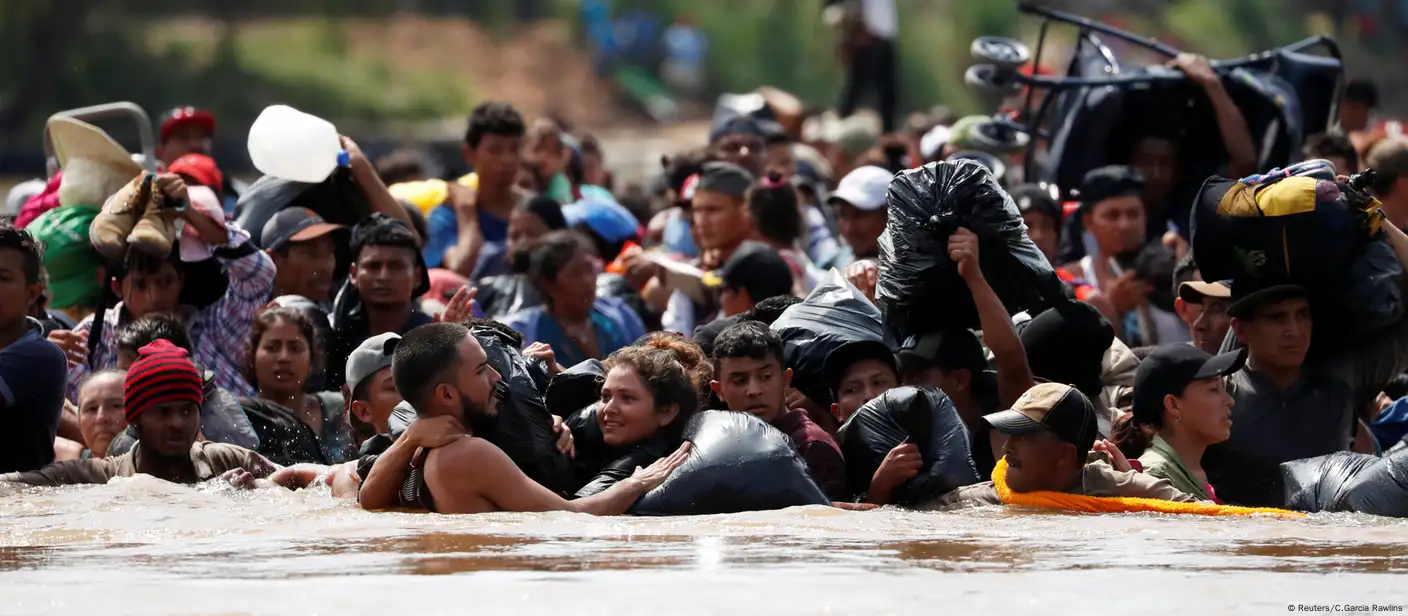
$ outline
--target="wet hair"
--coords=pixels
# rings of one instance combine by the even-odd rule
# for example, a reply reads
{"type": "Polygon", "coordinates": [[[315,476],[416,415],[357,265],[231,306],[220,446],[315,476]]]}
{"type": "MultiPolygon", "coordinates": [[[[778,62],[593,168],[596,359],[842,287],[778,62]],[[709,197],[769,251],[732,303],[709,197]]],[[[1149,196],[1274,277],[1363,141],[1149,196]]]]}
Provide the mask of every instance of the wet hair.
{"type": "Polygon", "coordinates": [[[759,232],[765,239],[791,246],[801,238],[804,228],[804,223],[799,205],[797,192],[791,183],[786,181],[779,172],[773,171],[768,173],[762,181],[753,185],[747,195],[748,208],[759,232]]]}
{"type": "Polygon", "coordinates": [[[660,413],[672,406],[679,410],[674,419],[661,429],[673,440],[678,440],[686,423],[701,407],[701,394],[693,376],[683,362],[670,350],[649,346],[636,345],[620,348],[605,359],[604,366],[607,372],[619,368],[629,369],[635,373],[652,397],[656,412],[660,413]]]}
{"type": "Polygon", "coordinates": [[[158,340],[166,340],[173,345],[194,355],[194,349],[188,332],[184,324],[175,316],[164,314],[152,314],[123,325],[116,330],[116,349],[134,352],[158,340]]]}
{"type": "Polygon", "coordinates": [[[667,332],[654,332],[644,336],[636,342],[634,346],[652,348],[668,352],[681,364],[702,397],[709,393],[709,383],[713,377],[713,367],[712,363],[698,344],[678,334],[667,332]]]}
{"type": "Polygon", "coordinates": [[[408,148],[400,148],[385,156],[378,158],[375,164],[376,171],[383,182],[388,185],[425,179],[428,173],[426,156],[419,150],[408,148]]]}
{"type": "Polygon", "coordinates": [[[548,295],[545,289],[544,281],[555,281],[560,273],[579,251],[589,250],[589,244],[581,235],[572,231],[556,231],[545,236],[531,246],[528,252],[528,266],[526,272],[529,279],[544,296],[548,295]]]}
{"type": "Polygon", "coordinates": [[[1152,446],[1153,440],[1162,426],[1162,410],[1156,416],[1155,423],[1135,422],[1133,412],[1125,412],[1113,422],[1111,429],[1111,439],[1128,459],[1136,459],[1152,446]]]}
{"type": "Polygon", "coordinates": [[[394,383],[404,399],[418,410],[424,410],[427,397],[435,386],[448,381],[463,359],[460,355],[458,346],[470,335],[469,329],[461,323],[432,323],[412,329],[398,343],[393,353],[392,374],[394,383]]]}
{"type": "Polygon", "coordinates": [[[245,376],[250,385],[258,389],[257,373],[255,367],[255,356],[263,337],[268,330],[279,323],[293,324],[304,338],[309,350],[310,370],[315,361],[314,354],[318,345],[316,329],[312,322],[302,310],[286,307],[269,307],[260,311],[252,322],[246,354],[245,376]]]}
{"type": "Polygon", "coordinates": [[[1344,101],[1361,103],[1371,108],[1376,108],[1379,103],[1379,92],[1375,82],[1367,78],[1355,78],[1346,84],[1343,96],[1344,101]]]}
{"type": "Polygon", "coordinates": [[[1173,271],[1172,279],[1173,287],[1172,291],[1175,298],[1178,296],[1178,290],[1182,283],[1193,281],[1195,276],[1199,271],[1193,252],[1190,250],[1176,265],[1173,271]]]}
{"type": "Polygon", "coordinates": [[[1325,159],[1331,157],[1337,157],[1345,159],[1353,168],[1349,169],[1338,169],[1338,173],[1347,174],[1356,173],[1360,164],[1358,152],[1348,137],[1341,133],[1335,132],[1313,134],[1307,138],[1302,150],[1302,155],[1307,159],[1325,159]]]}
{"type": "Polygon", "coordinates": [[[16,228],[8,221],[0,222],[0,249],[10,249],[18,251],[23,255],[23,261],[22,268],[27,284],[35,284],[39,283],[42,259],[42,251],[39,244],[29,232],[16,228]]]}
{"type": "Polygon", "coordinates": [[[715,340],[713,347],[713,358],[718,361],[727,358],[748,358],[758,360],[765,360],[770,356],[781,364],[783,360],[783,346],[781,340],[765,325],[756,321],[740,321],[721,332],[715,340]]]}
{"type": "Polygon", "coordinates": [[[489,101],[477,105],[469,116],[464,142],[469,148],[476,149],[486,135],[498,135],[510,137],[523,137],[526,131],[524,120],[519,112],[509,103],[489,101]]]}
{"type": "Polygon", "coordinates": [[[779,295],[759,301],[749,310],[744,313],[743,319],[760,322],[770,327],[782,314],[789,307],[802,302],[801,298],[791,295],[779,295]]]}

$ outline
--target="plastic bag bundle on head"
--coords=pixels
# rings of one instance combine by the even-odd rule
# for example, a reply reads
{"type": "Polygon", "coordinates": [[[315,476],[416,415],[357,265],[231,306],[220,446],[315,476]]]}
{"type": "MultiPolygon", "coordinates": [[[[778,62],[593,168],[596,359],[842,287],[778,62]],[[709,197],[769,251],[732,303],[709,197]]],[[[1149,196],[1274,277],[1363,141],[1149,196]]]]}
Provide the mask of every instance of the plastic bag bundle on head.
{"type": "Polygon", "coordinates": [[[507,396],[499,403],[497,417],[489,433],[482,436],[502,449],[527,476],[550,490],[564,494],[569,492],[573,482],[570,460],[556,448],[556,436],[552,430],[553,420],[544,403],[525,358],[505,333],[485,327],[472,327],[471,332],[486,352],[488,362],[500,375],[508,390],[507,396]]]}
{"type": "Polygon", "coordinates": [[[1404,271],[1379,230],[1379,203],[1357,187],[1358,175],[1345,184],[1336,184],[1333,167],[1323,161],[1307,161],[1286,169],[1238,180],[1209,177],[1196,197],[1191,223],[1193,252],[1204,280],[1233,280],[1262,285],[1295,284],[1308,290],[1317,323],[1328,328],[1315,338],[1322,343],[1350,344],[1396,321],[1405,311],[1402,289],[1404,271]]]}
{"type": "Polygon", "coordinates": [[[546,390],[545,399],[547,409],[555,415],[566,417],[598,401],[606,373],[603,363],[596,359],[590,359],[570,367],[554,377],[546,390]]]}
{"type": "Polygon", "coordinates": [[[977,312],[967,288],[948,252],[948,239],[959,226],[969,229],[979,238],[980,265],[985,277],[1010,313],[1037,309],[1062,297],[1061,285],[1052,266],[1029,238],[1020,211],[987,168],[970,160],[934,163],[899,173],[891,184],[887,198],[889,216],[886,229],[880,239],[880,274],[875,294],[889,326],[902,338],[948,327],[979,328],[977,312]]]}
{"type": "Polygon", "coordinates": [[[694,444],[687,459],[663,484],[643,496],[629,512],[639,515],[698,515],[781,509],[792,506],[829,504],[829,500],[811,478],[804,463],[794,450],[789,437],[751,414],[726,411],[704,411],[690,419],[684,430],[684,439],[694,444]]]}
{"type": "Polygon", "coordinates": [[[1384,458],[1370,455],[1345,452],[1287,462],[1281,465],[1287,508],[1310,512],[1347,511],[1393,517],[1408,517],[1408,449],[1392,452],[1384,458]]]}
{"type": "Polygon", "coordinates": [[[923,464],[917,476],[900,485],[893,494],[896,504],[908,505],[932,499],[959,487],[978,483],[980,479],[972,461],[969,435],[951,400],[939,390],[902,387],[889,391],[861,407],[838,431],[837,439],[845,459],[850,487],[858,493],[868,492],[873,475],[889,452],[906,441],[918,447],[923,464]]]}
{"type": "Polygon", "coordinates": [[[316,184],[297,182],[266,175],[254,182],[240,197],[236,206],[236,219],[241,227],[249,232],[252,243],[261,248],[261,233],[268,220],[284,209],[299,207],[311,209],[329,223],[353,226],[371,213],[370,205],[352,177],[350,169],[339,166],[328,179],[316,184]]]}
{"type": "Polygon", "coordinates": [[[832,270],[804,301],[788,308],[770,328],[784,343],[784,364],[793,371],[792,385],[822,408],[829,408],[833,397],[825,375],[824,364],[829,353],[846,343],[863,340],[884,342],[893,349],[898,345],[883,324],[879,309],[836,271],[832,270]]]}

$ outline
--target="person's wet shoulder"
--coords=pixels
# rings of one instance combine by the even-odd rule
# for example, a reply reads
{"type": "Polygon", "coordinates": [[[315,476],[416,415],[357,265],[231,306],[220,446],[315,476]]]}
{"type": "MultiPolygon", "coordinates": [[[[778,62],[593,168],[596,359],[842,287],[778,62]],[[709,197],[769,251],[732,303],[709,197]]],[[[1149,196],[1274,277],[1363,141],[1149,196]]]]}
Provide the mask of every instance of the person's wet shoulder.
{"type": "Polygon", "coordinates": [[[1003,504],[992,481],[989,481],[957,488],[928,501],[915,505],[914,510],[927,511],[948,510],[966,507],[999,505],[1003,504]]]}

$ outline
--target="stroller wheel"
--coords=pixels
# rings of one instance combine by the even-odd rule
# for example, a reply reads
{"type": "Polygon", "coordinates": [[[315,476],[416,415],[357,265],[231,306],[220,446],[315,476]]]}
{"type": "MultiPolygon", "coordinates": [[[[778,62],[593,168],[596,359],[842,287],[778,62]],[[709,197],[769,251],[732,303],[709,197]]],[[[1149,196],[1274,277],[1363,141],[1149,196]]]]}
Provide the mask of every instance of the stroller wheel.
{"type": "Polygon", "coordinates": [[[1018,150],[1027,146],[1030,140],[1029,135],[1005,124],[994,121],[986,121],[974,125],[970,135],[975,143],[993,151],[1005,152],[1018,150]]]}
{"type": "Polygon", "coordinates": [[[970,46],[970,52],[975,59],[981,62],[989,63],[999,68],[1015,70],[1027,63],[1030,59],[1029,49],[1022,43],[1012,38],[993,36],[983,36],[975,39],[970,46]]]}
{"type": "Polygon", "coordinates": [[[969,67],[965,72],[964,78],[966,84],[985,94],[1004,96],[1021,92],[1022,85],[1017,78],[1017,73],[1010,69],[1005,69],[989,64],[982,64],[969,67]]]}

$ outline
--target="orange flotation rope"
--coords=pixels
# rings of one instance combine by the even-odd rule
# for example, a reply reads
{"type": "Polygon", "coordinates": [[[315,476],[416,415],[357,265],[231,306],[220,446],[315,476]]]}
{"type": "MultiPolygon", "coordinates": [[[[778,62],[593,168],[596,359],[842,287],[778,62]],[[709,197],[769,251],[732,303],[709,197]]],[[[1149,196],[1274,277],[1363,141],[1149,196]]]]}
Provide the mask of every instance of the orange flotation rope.
{"type": "Polygon", "coordinates": [[[1287,517],[1305,517],[1304,513],[1274,508],[1245,507],[1200,503],[1177,502],[1148,498],[1118,497],[1098,497],[1046,491],[1015,493],[1006,484],[1007,463],[1005,458],[998,461],[992,474],[992,480],[1003,505],[1095,513],[1151,512],[1174,514],[1217,516],[1268,514],[1287,517]]]}

